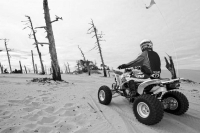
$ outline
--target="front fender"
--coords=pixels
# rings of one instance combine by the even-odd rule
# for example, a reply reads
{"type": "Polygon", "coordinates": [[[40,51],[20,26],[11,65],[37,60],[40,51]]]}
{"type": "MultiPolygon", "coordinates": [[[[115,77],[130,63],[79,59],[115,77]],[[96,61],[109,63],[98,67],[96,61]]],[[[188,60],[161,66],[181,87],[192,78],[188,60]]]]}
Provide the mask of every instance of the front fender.
{"type": "Polygon", "coordinates": [[[147,80],[140,84],[138,87],[137,91],[140,95],[143,94],[144,88],[152,84],[159,84],[162,82],[158,79],[150,79],[152,80],[147,80]]]}

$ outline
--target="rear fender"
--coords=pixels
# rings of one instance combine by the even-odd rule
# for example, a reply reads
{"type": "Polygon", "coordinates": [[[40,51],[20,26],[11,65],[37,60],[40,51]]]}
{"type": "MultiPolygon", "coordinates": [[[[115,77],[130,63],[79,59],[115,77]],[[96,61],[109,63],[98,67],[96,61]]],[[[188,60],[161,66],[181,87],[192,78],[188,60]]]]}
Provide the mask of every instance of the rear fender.
{"type": "Polygon", "coordinates": [[[143,94],[144,88],[150,85],[155,84],[161,84],[161,81],[158,79],[150,79],[152,80],[147,80],[140,84],[138,87],[137,91],[140,95],[143,94]]]}
{"type": "Polygon", "coordinates": [[[152,88],[150,92],[153,92],[153,94],[157,94],[161,92],[166,92],[168,90],[164,87],[158,86],[156,86],[152,88]]]}

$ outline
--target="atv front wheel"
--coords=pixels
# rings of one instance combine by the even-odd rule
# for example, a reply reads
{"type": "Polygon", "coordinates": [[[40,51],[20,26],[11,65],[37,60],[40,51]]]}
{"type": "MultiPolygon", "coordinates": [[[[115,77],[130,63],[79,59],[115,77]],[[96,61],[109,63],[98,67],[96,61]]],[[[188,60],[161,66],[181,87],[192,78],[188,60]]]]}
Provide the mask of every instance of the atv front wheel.
{"type": "Polygon", "coordinates": [[[98,95],[98,99],[100,103],[106,105],[110,104],[110,103],[112,99],[112,93],[109,87],[107,86],[102,86],[99,88],[98,95]]]}
{"type": "Polygon", "coordinates": [[[162,120],[164,114],[163,107],[162,103],[157,99],[154,96],[150,95],[140,95],[142,96],[138,96],[135,100],[133,106],[133,111],[137,120],[142,123],[148,125],[152,125],[156,124],[162,120]]]}
{"type": "Polygon", "coordinates": [[[176,91],[168,91],[170,92],[166,92],[162,97],[162,102],[164,106],[164,111],[168,112],[169,113],[177,115],[181,115],[185,113],[188,109],[189,108],[189,104],[188,100],[185,95],[180,92],[176,91]]]}

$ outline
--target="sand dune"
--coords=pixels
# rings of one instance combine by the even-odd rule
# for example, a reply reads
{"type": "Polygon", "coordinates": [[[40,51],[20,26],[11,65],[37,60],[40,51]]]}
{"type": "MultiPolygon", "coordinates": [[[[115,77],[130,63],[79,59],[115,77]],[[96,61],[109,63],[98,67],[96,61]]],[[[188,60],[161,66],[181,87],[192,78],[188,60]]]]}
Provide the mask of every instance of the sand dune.
{"type": "Polygon", "coordinates": [[[112,98],[111,104],[107,106],[103,105],[98,102],[97,94],[98,88],[102,85],[106,85],[111,86],[114,80],[113,77],[105,78],[100,75],[94,74],[90,76],[85,74],[79,75],[62,75],[62,78],[69,83],[60,82],[40,83],[29,82],[32,79],[38,77],[51,77],[49,76],[28,74],[18,75],[10,74],[8,75],[0,75],[0,133],[68,133],[141,133],[145,132],[154,133],[184,133],[199,133],[200,129],[199,125],[200,121],[200,101],[199,84],[194,84],[182,83],[179,91],[183,92],[187,96],[190,103],[190,107],[187,113],[181,116],[176,116],[171,114],[165,113],[162,121],[156,125],[151,126],[147,126],[138,122],[133,113],[132,106],[125,98],[121,97],[112,98]]]}

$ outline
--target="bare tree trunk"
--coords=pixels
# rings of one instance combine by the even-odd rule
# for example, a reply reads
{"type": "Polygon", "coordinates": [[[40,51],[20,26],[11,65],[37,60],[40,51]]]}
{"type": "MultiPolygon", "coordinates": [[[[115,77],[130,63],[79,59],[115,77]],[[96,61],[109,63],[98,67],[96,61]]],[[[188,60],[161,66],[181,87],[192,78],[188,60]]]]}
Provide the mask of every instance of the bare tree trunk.
{"type": "Polygon", "coordinates": [[[3,66],[1,66],[2,75],[4,73],[3,68],[3,66]]]}
{"type": "Polygon", "coordinates": [[[87,60],[86,63],[87,68],[88,72],[89,77],[91,75],[90,66],[90,61],[87,60]]]}
{"type": "Polygon", "coordinates": [[[52,72],[51,67],[50,69],[49,67],[50,74],[51,76],[52,72]]]}
{"type": "Polygon", "coordinates": [[[21,64],[21,61],[19,61],[20,66],[20,70],[22,74],[23,72],[21,64]]]}
{"type": "Polygon", "coordinates": [[[64,64],[65,66],[65,73],[67,74],[68,73],[68,69],[66,64],[64,64]]]}
{"type": "Polygon", "coordinates": [[[60,68],[58,63],[57,54],[55,46],[55,42],[52,28],[50,15],[49,11],[48,2],[47,0],[43,0],[43,4],[45,19],[46,25],[47,35],[49,42],[49,50],[51,57],[51,63],[53,71],[52,77],[53,75],[53,80],[57,80],[61,81],[62,79],[61,80],[60,68]]]}
{"type": "Polygon", "coordinates": [[[34,60],[33,53],[33,52],[31,49],[32,58],[33,68],[35,74],[34,60]]]}
{"type": "Polygon", "coordinates": [[[47,74],[46,64],[45,67],[45,74],[47,74]]]}
{"type": "Polygon", "coordinates": [[[68,66],[68,70],[70,74],[70,69],[69,64],[67,61],[68,66]]]}
{"type": "Polygon", "coordinates": [[[80,72],[80,63],[78,59],[77,63],[78,73],[80,72]]]}
{"type": "Polygon", "coordinates": [[[41,53],[38,46],[38,42],[36,38],[35,31],[34,31],[32,22],[30,17],[28,16],[27,16],[30,22],[32,31],[33,33],[34,38],[36,46],[38,53],[40,61],[41,66],[41,70],[42,70],[41,74],[45,74],[44,69],[43,63],[42,60],[41,53]]]}
{"type": "Polygon", "coordinates": [[[0,64],[1,74],[3,74],[2,66],[0,62],[0,64]]]}
{"type": "Polygon", "coordinates": [[[103,67],[104,75],[104,77],[107,77],[105,66],[102,54],[101,48],[99,42],[99,40],[97,36],[97,31],[95,27],[94,26],[95,38],[96,36],[98,46],[101,59],[103,67]]]}
{"type": "Polygon", "coordinates": [[[10,60],[10,56],[8,52],[6,41],[6,38],[5,41],[5,46],[7,53],[8,60],[10,69],[10,74],[12,71],[10,60]]]}
{"type": "Polygon", "coordinates": [[[25,71],[27,75],[27,70],[25,64],[24,66],[25,70],[25,71]]]}
{"type": "Polygon", "coordinates": [[[108,74],[110,78],[110,70],[108,70],[108,74]]]}
{"type": "Polygon", "coordinates": [[[37,64],[35,64],[36,74],[38,74],[37,64]]]}
{"type": "Polygon", "coordinates": [[[3,69],[3,65],[1,68],[2,73],[4,73],[3,69]]]}

